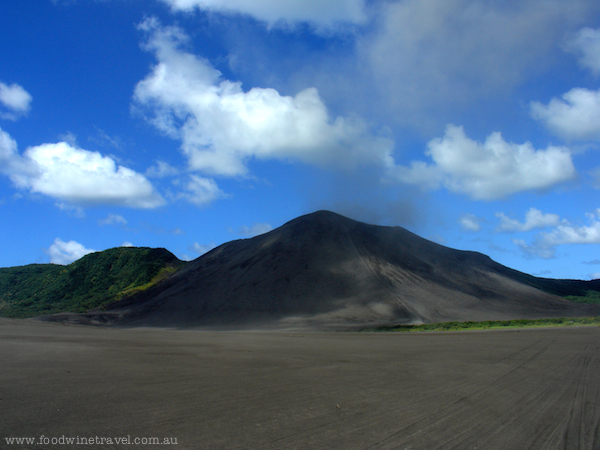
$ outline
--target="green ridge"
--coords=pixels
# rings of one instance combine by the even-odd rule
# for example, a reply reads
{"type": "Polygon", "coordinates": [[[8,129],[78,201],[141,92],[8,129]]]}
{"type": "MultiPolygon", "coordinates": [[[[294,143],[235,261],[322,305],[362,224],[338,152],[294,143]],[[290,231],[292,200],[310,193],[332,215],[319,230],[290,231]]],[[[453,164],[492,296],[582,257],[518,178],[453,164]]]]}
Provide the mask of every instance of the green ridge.
{"type": "Polygon", "coordinates": [[[50,264],[38,264],[0,269],[0,316],[16,318],[23,318],[65,312],[84,312],[90,309],[101,308],[105,305],[148,288],[165,278],[184,264],[166,249],[152,248],[118,247],[104,251],[89,254],[66,266],[50,264]]]}

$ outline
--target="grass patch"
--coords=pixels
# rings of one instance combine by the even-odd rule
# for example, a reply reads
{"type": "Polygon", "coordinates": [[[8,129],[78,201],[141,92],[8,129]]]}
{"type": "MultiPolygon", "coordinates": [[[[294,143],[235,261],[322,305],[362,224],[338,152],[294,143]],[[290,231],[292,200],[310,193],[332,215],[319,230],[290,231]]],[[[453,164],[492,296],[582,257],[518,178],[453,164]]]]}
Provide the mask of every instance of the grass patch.
{"type": "Polygon", "coordinates": [[[465,322],[447,322],[430,324],[414,325],[381,326],[363,331],[398,332],[450,331],[473,330],[526,328],[541,327],[554,327],[577,326],[600,325],[600,316],[595,317],[575,318],[524,319],[500,321],[489,321],[475,322],[471,321],[465,322]]]}
{"type": "Polygon", "coordinates": [[[600,292],[593,290],[588,290],[585,296],[581,296],[571,295],[564,297],[569,301],[579,303],[589,303],[596,304],[600,303],[600,292]]]}
{"type": "Polygon", "coordinates": [[[131,285],[127,287],[121,291],[115,296],[115,300],[117,301],[130,296],[146,290],[155,285],[161,281],[177,271],[178,267],[169,266],[165,266],[148,282],[144,284],[135,286],[131,285]]]}

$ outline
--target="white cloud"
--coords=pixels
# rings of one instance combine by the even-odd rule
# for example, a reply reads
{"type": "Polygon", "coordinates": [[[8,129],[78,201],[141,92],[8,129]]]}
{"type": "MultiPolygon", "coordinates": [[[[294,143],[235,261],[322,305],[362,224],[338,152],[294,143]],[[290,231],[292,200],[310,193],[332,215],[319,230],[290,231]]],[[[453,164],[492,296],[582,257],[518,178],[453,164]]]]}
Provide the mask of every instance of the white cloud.
{"type": "Polygon", "coordinates": [[[190,175],[189,181],[185,184],[184,188],[185,192],[181,192],[176,196],[179,198],[184,199],[198,206],[205,206],[218,199],[227,197],[227,194],[220,190],[216,183],[213,179],[209,178],[200,177],[196,175],[190,175]]]}
{"type": "Polygon", "coordinates": [[[112,136],[108,135],[105,131],[95,126],[97,132],[97,136],[91,136],[87,139],[101,146],[106,147],[113,147],[117,149],[121,149],[123,147],[123,143],[121,139],[117,136],[112,136]]]}
{"type": "Polygon", "coordinates": [[[521,223],[517,220],[510,218],[501,212],[496,213],[496,217],[500,218],[500,223],[496,231],[505,232],[525,232],[533,229],[551,227],[559,225],[560,221],[560,217],[556,214],[545,214],[533,207],[526,212],[525,221],[521,223]]]}
{"type": "Polygon", "coordinates": [[[266,233],[272,230],[274,228],[270,224],[266,223],[255,223],[250,227],[246,226],[242,226],[239,231],[239,234],[250,237],[252,237],[266,233]]]}
{"type": "Polygon", "coordinates": [[[189,38],[179,29],[174,27],[161,27],[156,19],[148,19],[139,27],[150,34],[146,48],[154,52],[158,61],[151,74],[136,86],[134,99],[138,107],[149,115],[152,124],[167,135],[182,141],[182,149],[189,159],[190,168],[212,175],[239,176],[248,174],[247,162],[253,158],[267,160],[297,161],[318,166],[350,168],[367,163],[388,166],[392,165],[393,141],[387,137],[372,135],[363,121],[355,117],[340,117],[332,118],[315,88],[305,89],[293,97],[280,95],[275,89],[254,88],[244,92],[240,83],[221,79],[220,73],[206,60],[180,49],[189,38]]]}
{"type": "Polygon", "coordinates": [[[179,173],[178,169],[163,161],[157,160],[156,164],[147,169],[145,176],[153,178],[163,178],[178,175],[179,173]]]}
{"type": "Polygon", "coordinates": [[[512,239],[514,243],[519,246],[524,253],[531,257],[538,257],[548,259],[554,257],[556,252],[555,247],[559,245],[574,244],[600,244],[600,209],[594,213],[586,214],[589,224],[581,226],[574,225],[564,220],[553,230],[549,232],[542,232],[536,235],[532,243],[528,244],[523,240],[512,239]]]}
{"type": "Polygon", "coordinates": [[[477,232],[481,230],[481,219],[473,214],[462,214],[459,220],[459,223],[464,230],[470,231],[477,232]]]}
{"type": "Polygon", "coordinates": [[[543,240],[537,239],[531,244],[527,244],[525,240],[521,239],[512,239],[512,242],[519,247],[522,252],[529,258],[536,258],[550,259],[555,257],[555,249],[552,245],[547,245],[543,240]]]}
{"type": "Polygon", "coordinates": [[[196,241],[189,249],[200,255],[202,255],[206,253],[216,247],[216,243],[206,244],[200,244],[196,241]]]}
{"type": "Polygon", "coordinates": [[[17,152],[17,144],[15,140],[11,138],[9,134],[0,129],[0,161],[7,162],[13,159],[17,152]]]}
{"type": "Polygon", "coordinates": [[[128,221],[122,216],[117,214],[109,213],[107,217],[106,218],[99,221],[100,226],[101,225],[111,225],[116,224],[127,225],[128,221]]]}
{"type": "Polygon", "coordinates": [[[569,39],[565,47],[567,51],[569,51],[575,54],[579,57],[579,62],[582,67],[590,69],[596,76],[600,75],[600,29],[592,29],[587,27],[580,30],[569,39]]]}
{"type": "Polygon", "coordinates": [[[74,147],[67,143],[45,144],[28,148],[22,156],[18,154],[16,142],[0,129],[0,171],[9,177],[17,187],[27,189],[33,193],[40,193],[76,205],[108,204],[140,208],[154,208],[162,205],[166,202],[154,189],[150,182],[142,175],[128,168],[116,165],[114,160],[97,152],[93,152],[74,147]]]}
{"type": "Polygon", "coordinates": [[[29,180],[39,175],[39,169],[36,164],[32,161],[19,155],[17,149],[17,144],[15,140],[11,138],[9,134],[0,129],[0,173],[8,176],[17,187],[22,188],[27,187],[29,180]]]}
{"type": "Polygon", "coordinates": [[[590,223],[586,226],[574,226],[568,223],[559,225],[555,230],[550,233],[546,234],[546,240],[550,242],[554,245],[567,244],[600,244],[600,222],[597,217],[600,217],[600,211],[598,211],[594,214],[592,213],[586,214],[590,223]]]}
{"type": "Polygon", "coordinates": [[[587,173],[592,177],[591,184],[595,189],[600,189],[600,167],[595,167],[597,168],[592,169],[587,173]]]}
{"type": "Polygon", "coordinates": [[[121,247],[134,247],[134,246],[131,242],[127,241],[126,241],[121,244],[121,247]]]}
{"type": "Polygon", "coordinates": [[[59,140],[68,143],[70,146],[74,147],[78,147],[77,138],[77,136],[73,133],[69,131],[67,132],[62,134],[58,136],[59,140]]]}
{"type": "Polygon", "coordinates": [[[17,84],[7,85],[1,82],[0,83],[0,103],[10,110],[10,112],[5,112],[0,114],[0,117],[11,120],[15,120],[21,115],[25,114],[29,111],[32,98],[30,94],[23,88],[17,84]]]}
{"type": "Polygon", "coordinates": [[[600,140],[600,91],[593,91],[583,88],[575,88],[562,95],[561,99],[553,98],[547,106],[537,102],[531,102],[531,116],[540,121],[552,132],[568,140],[600,140]]]}
{"type": "Polygon", "coordinates": [[[428,188],[435,188],[442,185],[454,192],[466,194],[477,200],[491,200],[503,198],[522,191],[547,189],[559,183],[572,179],[576,173],[568,148],[550,146],[544,150],[535,150],[531,143],[517,144],[506,142],[498,132],[493,133],[487,137],[484,143],[477,142],[467,137],[462,127],[447,125],[444,137],[430,140],[426,153],[433,161],[433,165],[422,162],[413,162],[410,167],[398,166],[392,172],[398,181],[418,185],[428,188]]]}
{"type": "Polygon", "coordinates": [[[141,208],[154,208],[164,204],[164,200],[154,189],[148,180],[142,175],[128,168],[116,165],[112,159],[97,152],[92,152],[72,147],[65,142],[54,144],[45,144],[27,149],[24,156],[28,159],[36,163],[39,169],[39,176],[28,179],[30,190],[78,204],[110,204],[141,208]]]}
{"type": "Polygon", "coordinates": [[[62,202],[57,202],[55,205],[60,209],[77,218],[83,218],[85,217],[85,213],[83,209],[79,206],[74,205],[62,202]]]}
{"type": "Polygon", "coordinates": [[[312,0],[254,0],[250,1],[246,0],[162,0],[171,6],[173,10],[191,11],[195,8],[223,13],[235,13],[248,14],[259,20],[267,22],[271,25],[290,24],[298,22],[309,22],[321,27],[330,27],[342,23],[359,24],[364,22],[366,18],[364,10],[364,0],[330,0],[326,1],[312,0]]]}
{"type": "Polygon", "coordinates": [[[47,251],[50,256],[50,263],[54,264],[67,265],[89,253],[95,252],[95,250],[86,248],[81,244],[75,241],[64,242],[60,238],[56,238],[47,251]]]}

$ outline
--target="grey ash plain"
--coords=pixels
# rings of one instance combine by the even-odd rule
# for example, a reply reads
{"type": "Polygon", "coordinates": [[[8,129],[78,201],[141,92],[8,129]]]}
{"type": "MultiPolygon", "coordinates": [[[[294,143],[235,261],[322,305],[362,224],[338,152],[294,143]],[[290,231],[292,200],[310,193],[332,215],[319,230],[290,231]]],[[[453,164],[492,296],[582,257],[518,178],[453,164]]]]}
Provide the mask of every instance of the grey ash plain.
{"type": "MultiPolygon", "coordinates": [[[[600,449],[600,328],[594,327],[415,334],[334,332],[252,331],[222,332],[149,328],[121,329],[52,324],[4,319],[0,321],[0,436],[99,436],[176,437],[178,446],[100,446],[96,448],[265,449],[600,449]]],[[[0,441],[0,448],[41,448],[22,446],[6,446],[0,441]]],[[[51,445],[42,448],[77,448],[51,445]]]]}

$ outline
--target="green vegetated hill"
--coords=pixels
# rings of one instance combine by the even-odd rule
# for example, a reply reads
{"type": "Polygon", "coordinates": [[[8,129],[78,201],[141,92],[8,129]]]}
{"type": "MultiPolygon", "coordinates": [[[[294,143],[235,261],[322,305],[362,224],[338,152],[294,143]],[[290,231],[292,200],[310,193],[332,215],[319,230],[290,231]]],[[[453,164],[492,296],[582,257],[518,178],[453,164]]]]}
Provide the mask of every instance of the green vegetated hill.
{"type": "Polygon", "coordinates": [[[170,275],[185,264],[164,248],[148,248],[121,247],[89,254],[66,266],[50,264],[36,264],[6,268],[0,268],[0,316],[18,318],[32,317],[63,312],[84,312],[90,309],[101,308],[107,304],[144,290],[170,275]]]}
{"type": "Polygon", "coordinates": [[[585,295],[570,295],[566,296],[566,299],[573,302],[582,303],[596,303],[596,304],[600,303],[600,292],[592,290],[587,290],[585,295]]]}
{"type": "Polygon", "coordinates": [[[545,292],[563,297],[565,300],[576,303],[600,304],[600,279],[588,281],[577,280],[540,278],[513,270],[508,268],[503,268],[504,272],[510,274],[514,279],[526,284],[530,285],[545,292]]]}

